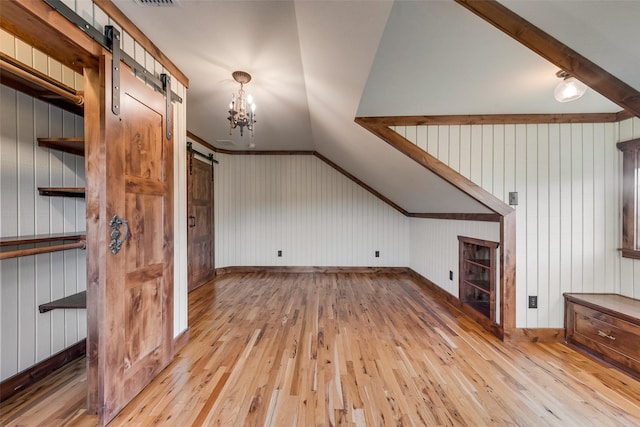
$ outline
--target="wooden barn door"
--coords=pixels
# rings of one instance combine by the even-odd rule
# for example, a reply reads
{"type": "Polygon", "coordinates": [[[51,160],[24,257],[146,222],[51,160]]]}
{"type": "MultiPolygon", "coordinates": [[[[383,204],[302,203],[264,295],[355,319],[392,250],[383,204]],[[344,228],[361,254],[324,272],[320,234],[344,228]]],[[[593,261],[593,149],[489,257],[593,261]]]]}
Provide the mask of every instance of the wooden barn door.
{"type": "Polygon", "coordinates": [[[190,291],[204,284],[215,276],[214,255],[214,191],[213,172],[211,164],[192,158],[192,162],[188,172],[188,223],[187,227],[188,245],[188,290],[190,291]]]}
{"type": "Polygon", "coordinates": [[[156,376],[172,360],[173,324],[173,143],[166,138],[165,101],[163,94],[155,92],[134,76],[124,64],[120,64],[120,103],[118,116],[112,112],[111,89],[111,58],[101,58],[101,70],[87,72],[85,83],[85,136],[87,147],[88,336],[88,411],[99,414],[99,425],[105,425],[156,376]]]}

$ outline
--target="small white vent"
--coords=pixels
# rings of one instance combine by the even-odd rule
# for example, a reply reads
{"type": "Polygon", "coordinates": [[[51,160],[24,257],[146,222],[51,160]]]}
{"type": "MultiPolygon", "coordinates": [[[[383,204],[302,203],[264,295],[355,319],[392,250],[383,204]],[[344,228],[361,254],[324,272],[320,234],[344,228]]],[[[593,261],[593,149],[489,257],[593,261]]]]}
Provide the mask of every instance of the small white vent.
{"type": "Polygon", "coordinates": [[[181,0],[134,0],[134,2],[141,6],[158,7],[173,7],[180,6],[181,0]]]}
{"type": "Polygon", "coordinates": [[[234,141],[230,140],[216,140],[216,142],[218,145],[225,146],[233,146],[235,145],[234,141]]]}

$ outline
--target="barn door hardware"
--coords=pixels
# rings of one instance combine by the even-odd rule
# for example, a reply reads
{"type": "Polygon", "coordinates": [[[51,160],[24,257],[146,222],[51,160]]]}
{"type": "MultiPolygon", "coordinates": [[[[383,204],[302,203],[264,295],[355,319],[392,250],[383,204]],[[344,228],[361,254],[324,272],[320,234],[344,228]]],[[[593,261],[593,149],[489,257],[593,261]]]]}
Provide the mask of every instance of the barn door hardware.
{"type": "Polygon", "coordinates": [[[189,215],[189,227],[192,228],[196,227],[196,217],[192,215],[189,215]]]}
{"type": "MultiPolygon", "coordinates": [[[[167,87],[165,93],[165,87],[162,80],[146,70],[146,68],[125,52],[120,49],[120,39],[118,30],[111,26],[105,26],[105,30],[104,34],[102,33],[65,4],[62,0],[42,0],[83,31],[96,42],[106,49],[112,52],[114,67],[117,65],[118,71],[121,71],[120,60],[130,67],[133,73],[145,80],[146,83],[152,86],[158,91],[162,92],[172,101],[182,103],[182,97],[170,90],[170,86],[167,87]],[[118,34],[118,39],[114,38],[114,34],[118,34]],[[116,54],[120,59],[116,62],[116,54]],[[117,48],[117,52],[113,51],[117,48]]],[[[120,114],[115,111],[114,105],[118,105],[117,111],[119,111],[119,102],[114,104],[112,99],[112,110],[114,114],[120,114]]],[[[112,94],[112,98],[119,92],[114,90],[112,94]]],[[[112,82],[112,86],[118,86],[120,85],[112,82]]]]}
{"type": "Polygon", "coordinates": [[[120,62],[121,58],[120,43],[120,32],[114,27],[109,25],[105,27],[105,37],[108,46],[112,52],[112,111],[114,115],[119,115],[120,109],[120,62]]]}
{"type": "MultiPolygon", "coordinates": [[[[165,96],[166,104],[166,112],[165,116],[166,118],[166,129],[167,139],[171,140],[172,136],[172,131],[173,127],[172,122],[172,104],[170,96],[165,96]]],[[[165,94],[171,93],[171,78],[168,74],[162,73],[161,78],[163,89],[165,94]]]]}
{"type": "Polygon", "coordinates": [[[214,157],[212,153],[207,155],[198,151],[193,148],[192,142],[187,142],[187,150],[189,154],[189,174],[192,175],[193,171],[193,159],[194,155],[198,155],[208,160],[211,164],[211,179],[213,182],[214,178],[213,174],[214,172],[214,164],[220,164],[214,157]]]}
{"type": "Polygon", "coordinates": [[[120,250],[122,245],[126,239],[130,236],[128,221],[119,217],[118,215],[114,215],[109,224],[109,225],[112,230],[110,234],[111,240],[109,244],[109,248],[113,254],[117,254],[120,250]],[[120,229],[120,225],[124,225],[124,236],[120,239],[121,234],[120,229]]]}

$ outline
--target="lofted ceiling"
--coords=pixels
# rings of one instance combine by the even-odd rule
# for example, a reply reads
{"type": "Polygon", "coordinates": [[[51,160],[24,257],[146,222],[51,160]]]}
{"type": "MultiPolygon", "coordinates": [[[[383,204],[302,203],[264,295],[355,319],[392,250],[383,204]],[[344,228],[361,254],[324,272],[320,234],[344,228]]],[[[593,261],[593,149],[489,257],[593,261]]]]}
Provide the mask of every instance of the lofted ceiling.
{"type": "MultiPolygon", "coordinates": [[[[232,150],[315,150],[408,212],[437,213],[487,213],[492,211],[396,150],[354,122],[356,116],[601,113],[622,111],[620,107],[591,89],[581,100],[562,104],[552,99],[558,68],[452,0],[408,1],[366,0],[260,0],[256,1],[174,0],[172,6],[144,6],[135,0],[112,0],[189,78],[187,113],[187,129],[216,147],[232,150]],[[239,88],[230,75],[235,70],[248,71],[254,79],[244,88],[255,97],[257,122],[255,136],[240,137],[237,129],[230,136],[226,111],[232,93],[239,88]]],[[[607,0],[544,1],[534,0],[505,0],[501,3],[634,88],[640,90],[640,25],[640,2],[607,0]]]]}

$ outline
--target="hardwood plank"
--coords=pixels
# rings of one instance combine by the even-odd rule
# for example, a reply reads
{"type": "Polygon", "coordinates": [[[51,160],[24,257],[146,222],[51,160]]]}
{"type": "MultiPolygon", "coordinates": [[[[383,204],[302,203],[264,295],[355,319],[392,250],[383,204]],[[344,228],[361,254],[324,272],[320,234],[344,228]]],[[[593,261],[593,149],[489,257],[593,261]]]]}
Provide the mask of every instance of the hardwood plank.
{"type": "MultiPolygon", "coordinates": [[[[181,425],[328,425],[639,425],[640,421],[640,382],[613,368],[580,354],[562,343],[503,343],[406,274],[362,273],[249,273],[225,274],[189,293],[190,339],[171,364],[113,420],[112,425],[170,425],[178,420],[181,425]]],[[[73,397],[86,392],[86,378],[81,369],[67,368],[67,378],[58,376],[20,393],[3,404],[0,423],[11,426],[49,422],[58,425],[95,425],[97,419],[86,414],[73,397]]]]}
{"type": "Polygon", "coordinates": [[[84,156],[84,138],[38,138],[38,146],[44,147],[68,153],[80,156],[84,156]]]}

